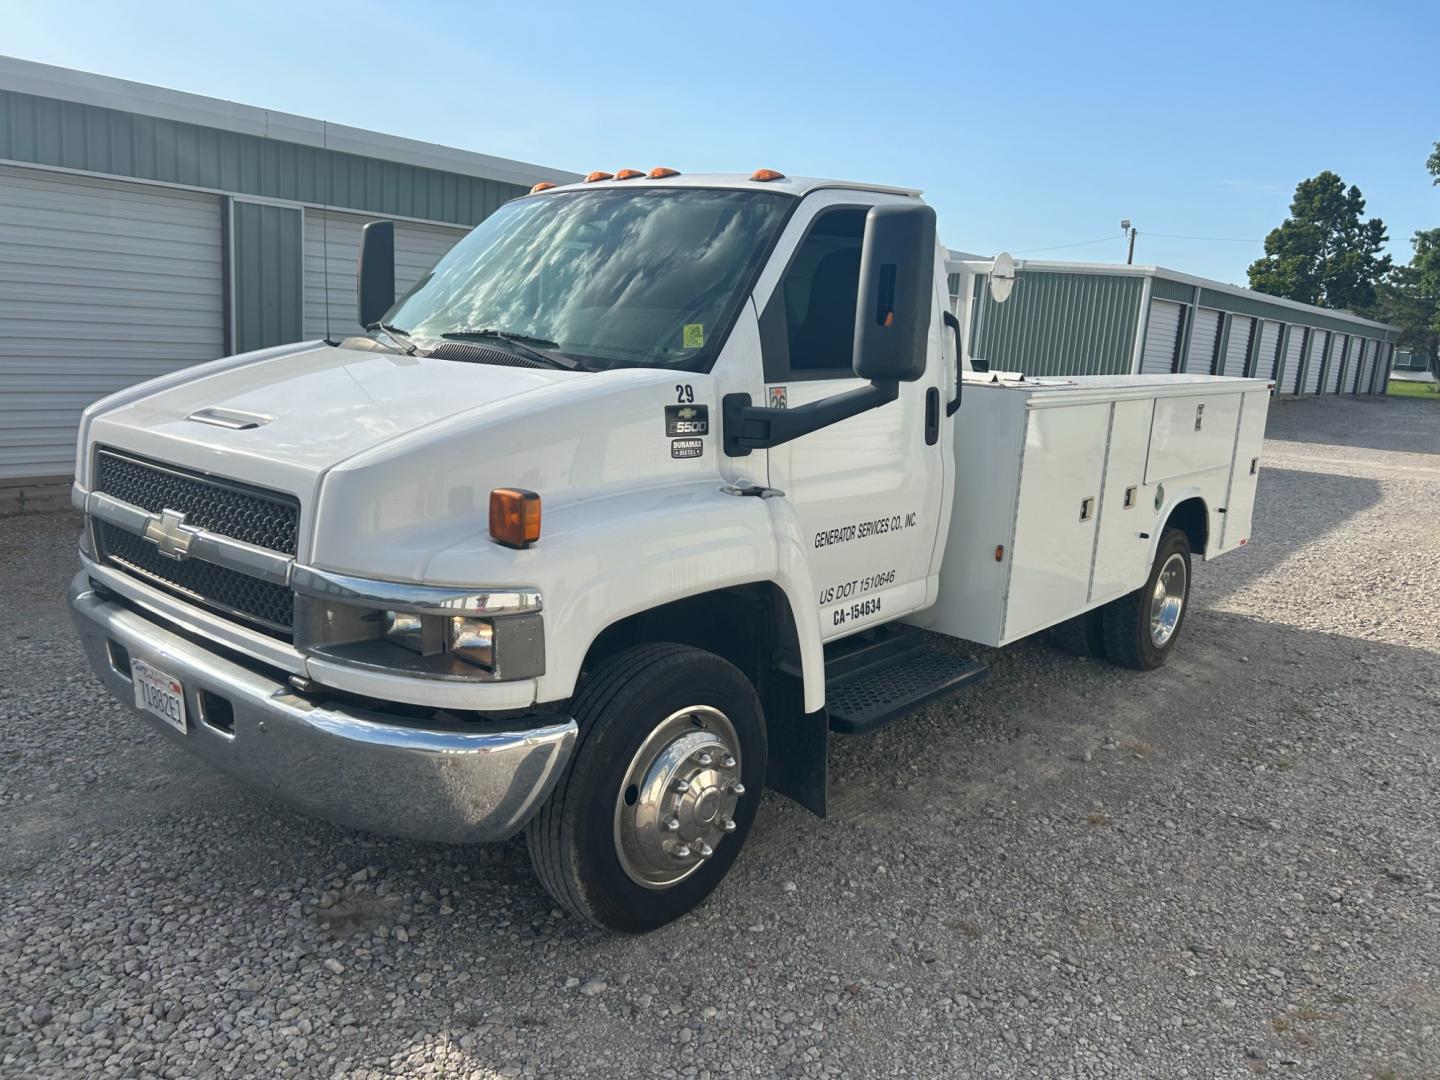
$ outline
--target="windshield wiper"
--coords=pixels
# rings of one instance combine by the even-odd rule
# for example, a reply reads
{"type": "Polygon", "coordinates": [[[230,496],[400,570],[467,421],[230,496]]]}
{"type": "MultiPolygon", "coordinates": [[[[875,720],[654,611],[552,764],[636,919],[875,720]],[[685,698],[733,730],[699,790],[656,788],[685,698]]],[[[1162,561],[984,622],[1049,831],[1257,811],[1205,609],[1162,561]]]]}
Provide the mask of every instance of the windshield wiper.
{"type": "Polygon", "coordinates": [[[474,339],[485,340],[500,340],[512,345],[525,355],[553,367],[568,370],[589,370],[581,362],[548,350],[558,349],[558,343],[537,336],[491,328],[468,328],[444,332],[440,336],[445,339],[462,340],[474,339]]]}
{"type": "Polygon", "coordinates": [[[416,351],[416,346],[404,340],[410,336],[408,332],[385,322],[378,322],[365,326],[367,330],[379,330],[385,334],[408,355],[414,355],[416,351]]]}

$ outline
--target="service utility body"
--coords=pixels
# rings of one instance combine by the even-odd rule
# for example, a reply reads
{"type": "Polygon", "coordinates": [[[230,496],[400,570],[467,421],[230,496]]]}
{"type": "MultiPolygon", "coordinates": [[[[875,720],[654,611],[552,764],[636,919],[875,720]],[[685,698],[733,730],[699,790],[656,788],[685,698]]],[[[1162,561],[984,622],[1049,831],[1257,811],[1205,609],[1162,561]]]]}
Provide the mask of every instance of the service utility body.
{"type": "Polygon", "coordinates": [[[355,335],[227,357],[120,391],[84,414],[73,502],[87,517],[70,605],[95,672],[157,731],[222,770],[305,811],[365,830],[457,843],[501,840],[524,830],[539,878],[565,909],[606,929],[643,932],[683,914],[710,893],[738,855],[767,786],[823,814],[830,733],[861,734],[983,677],[984,667],[935,635],[997,647],[1046,629],[1071,648],[1142,670],[1158,667],[1175,647],[1186,613],[1193,565],[1247,542],[1270,385],[1263,380],[1182,376],[1043,378],[975,370],[964,341],[973,281],[963,279],[953,312],[933,212],[914,191],[779,175],[685,176],[660,168],[538,189],[499,208],[396,300],[393,225],[373,222],[363,236],[355,335]]]}

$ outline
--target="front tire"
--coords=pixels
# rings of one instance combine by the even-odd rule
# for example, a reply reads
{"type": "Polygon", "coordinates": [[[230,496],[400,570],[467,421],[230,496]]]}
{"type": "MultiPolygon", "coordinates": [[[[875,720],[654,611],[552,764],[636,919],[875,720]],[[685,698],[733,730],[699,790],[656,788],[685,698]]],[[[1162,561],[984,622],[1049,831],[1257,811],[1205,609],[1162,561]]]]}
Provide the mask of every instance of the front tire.
{"type": "Polygon", "coordinates": [[[1151,570],[1144,587],[1104,606],[1100,611],[1106,656],[1115,663],[1143,671],[1154,670],[1165,663],[1179,638],[1188,606],[1191,578],[1191,552],[1187,536],[1182,530],[1170,528],[1163,535],[1151,570]]]}
{"type": "Polygon", "coordinates": [[[623,650],[585,676],[571,706],[580,730],[571,760],[551,797],[525,830],[532,863],[548,893],[571,914],[605,929],[635,934],[654,930],[694,908],[716,887],[736,858],[754,820],[766,776],[766,733],[762,706],[752,686],[739,669],[712,653],[678,644],[650,644],[623,650]]]}

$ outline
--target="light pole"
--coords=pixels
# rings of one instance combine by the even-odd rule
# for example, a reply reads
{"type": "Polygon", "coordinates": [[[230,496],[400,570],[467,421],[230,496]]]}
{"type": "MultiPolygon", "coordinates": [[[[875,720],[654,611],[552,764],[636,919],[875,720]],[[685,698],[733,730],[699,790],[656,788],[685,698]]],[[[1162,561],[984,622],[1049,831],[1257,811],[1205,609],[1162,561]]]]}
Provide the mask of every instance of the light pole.
{"type": "Polygon", "coordinates": [[[1122,229],[1128,236],[1127,265],[1133,264],[1136,230],[1129,219],[1122,219],[1120,225],[1122,229]]]}

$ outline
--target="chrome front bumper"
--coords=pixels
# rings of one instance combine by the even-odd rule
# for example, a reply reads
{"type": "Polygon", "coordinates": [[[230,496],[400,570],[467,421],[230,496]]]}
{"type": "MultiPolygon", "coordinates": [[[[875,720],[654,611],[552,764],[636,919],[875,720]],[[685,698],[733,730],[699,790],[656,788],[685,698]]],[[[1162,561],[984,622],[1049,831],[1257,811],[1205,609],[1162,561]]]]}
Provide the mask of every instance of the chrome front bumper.
{"type": "Polygon", "coordinates": [[[243,667],[100,595],[82,571],[70,587],[71,614],[94,671],[116,698],[133,707],[134,693],[129,670],[117,670],[111,643],[181,681],[185,689],[188,730],[182,733],[146,711],[138,713],[153,729],[220,770],[305,811],[340,824],[380,833],[442,842],[463,843],[502,840],[516,833],[546,800],[573,750],[578,726],[568,717],[529,718],[509,724],[390,721],[334,704],[318,704],[296,695],[288,683],[243,667]],[[199,702],[202,689],[229,702],[234,717],[227,732],[206,722],[199,702]]]}

